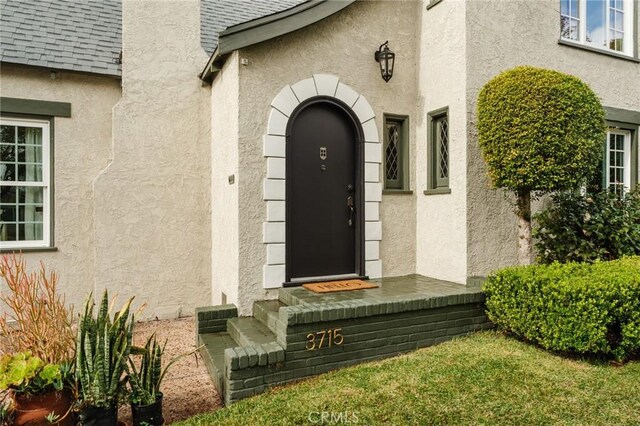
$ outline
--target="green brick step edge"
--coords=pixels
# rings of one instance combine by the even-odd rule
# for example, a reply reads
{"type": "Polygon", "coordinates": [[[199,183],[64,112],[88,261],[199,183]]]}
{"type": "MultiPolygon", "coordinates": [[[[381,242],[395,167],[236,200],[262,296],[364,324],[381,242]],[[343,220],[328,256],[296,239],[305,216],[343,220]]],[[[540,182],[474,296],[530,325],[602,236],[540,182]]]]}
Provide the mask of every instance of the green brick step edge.
{"type": "Polygon", "coordinates": [[[278,300],[261,300],[253,303],[253,317],[269,328],[274,334],[278,334],[276,326],[276,322],[278,319],[278,311],[286,305],[278,300]]]}
{"type": "Polygon", "coordinates": [[[237,344],[225,331],[218,333],[211,333],[199,335],[197,340],[198,346],[205,345],[199,351],[203,359],[205,365],[213,382],[221,397],[224,398],[225,389],[224,386],[225,379],[224,375],[225,361],[225,349],[233,347],[237,344]]]}
{"type": "MultiPolygon", "coordinates": [[[[278,316],[286,334],[286,327],[297,325],[325,322],[406,312],[439,308],[450,306],[484,302],[485,294],[479,291],[472,293],[458,294],[442,296],[425,297],[424,295],[412,297],[393,299],[388,301],[358,300],[343,301],[320,304],[306,303],[290,306],[281,307],[278,312],[278,316]]],[[[286,299],[289,295],[281,290],[280,296],[286,299]]]]}
{"type": "Polygon", "coordinates": [[[228,370],[235,371],[254,367],[274,365],[285,361],[285,350],[277,342],[248,346],[239,346],[225,349],[224,354],[225,365],[228,370]]]}
{"type": "Polygon", "coordinates": [[[278,342],[282,343],[285,341],[286,329],[286,324],[281,321],[279,317],[279,310],[286,306],[278,300],[266,300],[264,301],[260,301],[254,302],[253,309],[254,318],[258,320],[277,336],[278,342]]]}
{"type": "Polygon", "coordinates": [[[235,318],[227,319],[227,331],[232,338],[237,342],[239,346],[253,346],[277,342],[276,341],[276,335],[258,320],[252,317],[239,317],[235,318]]]}

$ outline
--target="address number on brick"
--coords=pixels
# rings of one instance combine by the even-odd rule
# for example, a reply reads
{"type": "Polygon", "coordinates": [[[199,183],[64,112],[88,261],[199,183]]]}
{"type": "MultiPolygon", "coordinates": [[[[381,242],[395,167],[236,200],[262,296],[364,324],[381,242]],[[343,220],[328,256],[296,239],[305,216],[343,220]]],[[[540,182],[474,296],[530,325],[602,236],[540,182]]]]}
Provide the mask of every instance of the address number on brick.
{"type": "Polygon", "coordinates": [[[335,329],[329,329],[310,333],[306,335],[307,340],[306,349],[310,351],[317,350],[326,347],[337,346],[342,345],[344,341],[344,337],[342,334],[342,330],[340,327],[335,329]]]}

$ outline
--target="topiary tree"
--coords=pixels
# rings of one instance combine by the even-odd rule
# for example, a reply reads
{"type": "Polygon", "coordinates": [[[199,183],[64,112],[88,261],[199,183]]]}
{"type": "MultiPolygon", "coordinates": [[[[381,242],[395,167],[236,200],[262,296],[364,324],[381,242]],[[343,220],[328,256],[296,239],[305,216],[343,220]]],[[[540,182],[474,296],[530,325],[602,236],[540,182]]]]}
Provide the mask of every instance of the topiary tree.
{"type": "Polygon", "coordinates": [[[578,78],[555,71],[527,66],[522,66],[504,72],[494,78],[483,87],[478,97],[478,120],[479,142],[493,187],[515,192],[516,198],[515,210],[518,217],[519,235],[519,264],[530,264],[532,259],[531,230],[531,197],[554,191],[577,188],[587,180],[597,168],[603,151],[602,146],[605,140],[604,113],[601,103],[593,91],[578,78]]]}

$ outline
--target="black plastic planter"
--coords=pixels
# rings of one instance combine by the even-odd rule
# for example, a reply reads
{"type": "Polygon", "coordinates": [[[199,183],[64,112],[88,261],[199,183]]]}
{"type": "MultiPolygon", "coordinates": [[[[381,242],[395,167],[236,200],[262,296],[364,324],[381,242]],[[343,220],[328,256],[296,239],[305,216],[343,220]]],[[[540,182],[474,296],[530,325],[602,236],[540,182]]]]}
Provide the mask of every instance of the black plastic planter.
{"type": "Polygon", "coordinates": [[[79,418],[81,426],[118,426],[117,417],[117,408],[116,406],[108,408],[97,407],[93,406],[87,406],[81,410],[79,418]]]}
{"type": "Polygon", "coordinates": [[[133,425],[136,426],[146,425],[151,426],[160,426],[164,424],[164,421],[162,413],[162,402],[163,398],[161,393],[154,403],[147,405],[137,405],[131,404],[133,425]]]}

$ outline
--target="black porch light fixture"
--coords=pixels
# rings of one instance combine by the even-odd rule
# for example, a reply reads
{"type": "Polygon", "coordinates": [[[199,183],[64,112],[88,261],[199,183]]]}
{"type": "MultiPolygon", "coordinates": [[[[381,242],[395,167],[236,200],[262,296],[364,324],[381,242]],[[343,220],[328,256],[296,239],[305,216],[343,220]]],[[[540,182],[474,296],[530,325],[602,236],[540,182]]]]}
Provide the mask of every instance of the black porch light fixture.
{"type": "Polygon", "coordinates": [[[389,49],[388,44],[388,40],[384,42],[375,53],[375,59],[380,65],[381,75],[384,81],[387,82],[392,78],[394,65],[395,53],[389,49]]]}

